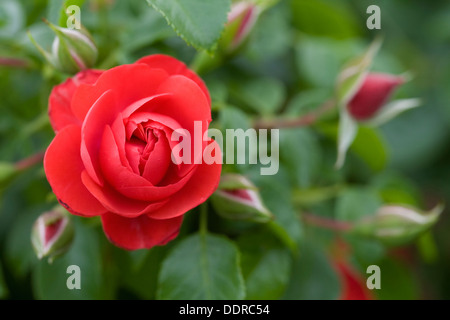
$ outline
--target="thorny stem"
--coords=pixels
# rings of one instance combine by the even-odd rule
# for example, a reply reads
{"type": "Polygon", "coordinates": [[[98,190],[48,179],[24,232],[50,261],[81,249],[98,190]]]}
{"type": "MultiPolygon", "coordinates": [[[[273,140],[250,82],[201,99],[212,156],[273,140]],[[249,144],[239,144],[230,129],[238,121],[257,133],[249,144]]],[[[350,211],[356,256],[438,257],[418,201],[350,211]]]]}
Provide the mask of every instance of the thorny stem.
{"type": "Polygon", "coordinates": [[[308,126],[313,124],[323,115],[330,111],[334,108],[336,104],[334,100],[330,99],[325,102],[315,110],[300,117],[291,119],[283,119],[279,118],[273,119],[259,119],[255,121],[253,127],[256,129],[266,129],[287,128],[291,128],[308,126]]]}
{"type": "Polygon", "coordinates": [[[349,222],[338,221],[331,219],[323,217],[318,216],[310,213],[302,213],[301,217],[302,217],[305,222],[311,225],[335,231],[343,232],[351,230],[353,228],[353,224],[349,222]]]}

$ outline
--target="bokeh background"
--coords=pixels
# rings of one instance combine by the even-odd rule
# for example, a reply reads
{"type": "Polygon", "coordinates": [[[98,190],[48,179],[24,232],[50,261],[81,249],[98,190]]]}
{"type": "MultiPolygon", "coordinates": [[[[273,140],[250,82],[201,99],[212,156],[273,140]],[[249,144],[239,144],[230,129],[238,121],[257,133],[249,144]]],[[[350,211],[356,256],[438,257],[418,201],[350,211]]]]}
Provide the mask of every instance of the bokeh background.
{"type": "MultiPolygon", "coordinates": [[[[378,129],[363,129],[349,154],[345,167],[338,171],[333,168],[336,155],[335,137],[327,133],[338,123],[335,117],[307,128],[282,129],[280,143],[281,161],[280,172],[275,176],[259,176],[257,166],[225,166],[223,170],[243,173],[257,184],[265,202],[291,240],[300,247],[295,254],[272,239],[265,226],[229,221],[218,217],[210,207],[210,232],[225,235],[236,243],[241,252],[241,267],[249,299],[336,299],[342,296],[343,282],[333,261],[344,259],[365,282],[367,265],[378,264],[382,271],[382,289],[371,292],[372,299],[450,299],[450,221],[447,208],[435,226],[412,243],[396,248],[385,247],[375,240],[359,238],[312,225],[302,218],[302,213],[314,214],[329,219],[348,220],[388,202],[408,204],[426,210],[441,202],[450,204],[450,3],[446,0],[378,0],[382,15],[382,31],[367,30],[366,25],[368,0],[282,0],[262,14],[244,47],[235,55],[226,59],[214,69],[201,74],[212,93],[214,126],[218,128],[249,128],[252,120],[261,116],[289,115],[295,117],[315,108],[333,95],[336,77],[345,62],[361,54],[378,32],[384,36],[383,46],[374,62],[373,70],[397,74],[408,71],[413,79],[397,91],[396,98],[421,97],[424,105],[400,116],[378,129]]],[[[30,242],[31,225],[40,214],[51,209],[56,203],[40,162],[20,172],[9,172],[10,165],[44,151],[54,135],[47,118],[47,102],[51,88],[68,77],[47,65],[26,35],[27,29],[42,47],[49,48],[54,36],[41,19],[54,20],[59,10],[58,1],[24,0],[0,0],[0,298],[21,299],[111,299],[115,298],[150,299],[157,297],[158,277],[161,263],[178,241],[198,229],[197,209],[188,214],[180,237],[168,246],[147,250],[127,252],[114,247],[106,239],[97,220],[74,217],[76,236],[71,249],[51,265],[36,258],[30,242]],[[83,289],[78,291],[65,290],[66,266],[75,262],[83,268],[83,289]]],[[[81,23],[91,32],[100,51],[96,68],[102,69],[133,62],[142,56],[154,53],[168,53],[190,64],[197,51],[179,38],[162,17],[143,0],[89,0],[82,5],[81,23]]]]}

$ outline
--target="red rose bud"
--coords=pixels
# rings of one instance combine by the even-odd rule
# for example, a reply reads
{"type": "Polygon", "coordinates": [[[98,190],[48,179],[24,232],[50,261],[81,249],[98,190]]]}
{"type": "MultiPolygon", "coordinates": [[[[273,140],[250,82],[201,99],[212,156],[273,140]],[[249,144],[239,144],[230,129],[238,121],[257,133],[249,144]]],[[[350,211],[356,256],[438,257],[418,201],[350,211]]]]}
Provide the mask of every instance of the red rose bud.
{"type": "Polygon", "coordinates": [[[264,223],[270,221],[273,217],[269,210],[264,206],[255,186],[245,177],[237,174],[226,174],[221,177],[219,188],[213,195],[211,198],[213,205],[218,214],[225,218],[239,220],[243,220],[264,223]]]}
{"type": "Polygon", "coordinates": [[[56,36],[53,42],[51,53],[45,51],[41,46],[37,44],[30,35],[30,38],[37,48],[51,65],[60,71],[65,73],[74,74],[80,71],[93,67],[96,61],[98,53],[92,38],[86,29],[83,28],[79,30],[73,29],[61,28],[46,21],[50,28],[55,32],[56,36]]]}
{"type": "Polygon", "coordinates": [[[244,42],[253,28],[261,12],[261,9],[253,3],[248,1],[241,1],[233,4],[231,10],[228,15],[228,21],[223,35],[221,39],[221,44],[225,51],[229,53],[236,51],[244,42]]]}
{"type": "Polygon", "coordinates": [[[38,258],[49,257],[50,263],[57,256],[67,251],[71,244],[74,236],[74,230],[70,218],[59,211],[51,211],[43,214],[35,221],[32,230],[32,244],[38,258]]]}
{"type": "Polygon", "coordinates": [[[348,104],[348,109],[353,118],[357,120],[367,120],[371,118],[382,108],[389,98],[396,87],[404,83],[403,77],[386,74],[376,73],[369,73],[365,78],[361,86],[348,104]]]}
{"type": "Polygon", "coordinates": [[[436,223],[443,209],[442,205],[437,206],[428,213],[424,213],[414,208],[396,205],[387,205],[382,207],[372,216],[363,219],[356,223],[352,232],[359,235],[375,238],[387,245],[402,245],[414,240],[436,223]]]}

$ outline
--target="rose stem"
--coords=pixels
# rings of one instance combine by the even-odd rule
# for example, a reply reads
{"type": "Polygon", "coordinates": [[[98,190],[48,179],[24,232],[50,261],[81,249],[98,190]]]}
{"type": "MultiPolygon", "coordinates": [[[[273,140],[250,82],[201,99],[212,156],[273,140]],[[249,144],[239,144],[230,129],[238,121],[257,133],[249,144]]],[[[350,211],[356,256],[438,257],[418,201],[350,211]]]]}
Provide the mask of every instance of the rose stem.
{"type": "Polygon", "coordinates": [[[199,230],[200,228],[200,233],[202,236],[206,236],[207,232],[207,222],[208,218],[207,205],[208,204],[204,203],[200,205],[200,223],[199,230]]]}
{"type": "Polygon", "coordinates": [[[266,129],[287,128],[302,127],[311,125],[317,121],[320,117],[335,107],[335,102],[332,98],[324,103],[315,110],[300,117],[291,119],[257,119],[254,123],[253,127],[256,129],[266,129]]]}
{"type": "Polygon", "coordinates": [[[25,68],[29,66],[29,64],[26,60],[14,58],[4,57],[0,57],[0,66],[7,66],[21,68],[25,68]]]}
{"type": "Polygon", "coordinates": [[[15,166],[17,170],[23,170],[27,169],[36,164],[42,161],[43,161],[44,156],[44,152],[42,151],[43,152],[39,152],[27,158],[21,160],[15,163],[15,166]]]}
{"type": "Polygon", "coordinates": [[[331,219],[323,217],[318,216],[310,213],[302,213],[301,216],[306,223],[319,227],[326,229],[343,232],[348,231],[353,228],[353,224],[349,222],[338,221],[331,219]]]}

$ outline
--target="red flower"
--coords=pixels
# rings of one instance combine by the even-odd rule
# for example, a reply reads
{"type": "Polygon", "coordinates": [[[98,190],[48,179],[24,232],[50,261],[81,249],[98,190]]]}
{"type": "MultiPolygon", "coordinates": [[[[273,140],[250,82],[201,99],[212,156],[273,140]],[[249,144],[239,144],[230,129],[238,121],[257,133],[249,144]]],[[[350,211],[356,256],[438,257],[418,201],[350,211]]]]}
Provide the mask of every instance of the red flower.
{"type": "MultiPolygon", "coordinates": [[[[49,112],[52,126],[57,134],[45,153],[44,168],[49,182],[60,203],[73,214],[89,217],[101,215],[104,230],[110,241],[120,247],[131,250],[165,244],[177,236],[184,213],[205,201],[214,191],[219,183],[221,164],[191,163],[174,164],[171,159],[171,150],[178,142],[171,141],[173,130],[184,129],[192,134],[195,120],[202,123],[202,137],[211,120],[210,99],[208,91],[202,80],[178,60],[164,55],[153,55],[141,59],[133,64],[120,66],[104,71],[85,70],[52,90],[49,102],[49,112]]],[[[203,151],[207,146],[211,142],[202,142],[203,151]]]]}
{"type": "Polygon", "coordinates": [[[396,87],[405,81],[402,77],[378,73],[370,73],[365,78],[360,88],[350,101],[348,105],[348,109],[351,115],[357,120],[366,120],[370,118],[385,104],[396,87]]]}

